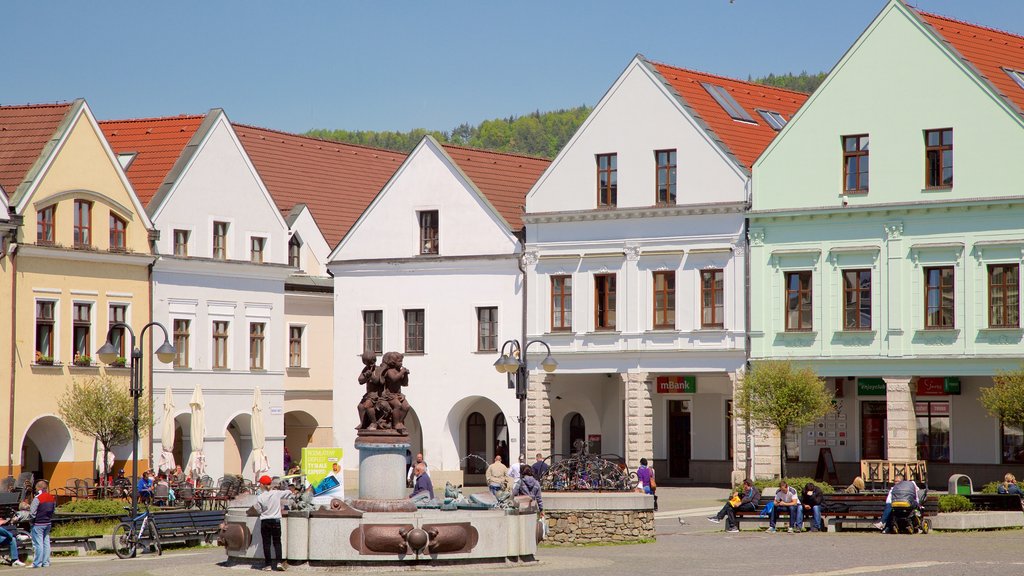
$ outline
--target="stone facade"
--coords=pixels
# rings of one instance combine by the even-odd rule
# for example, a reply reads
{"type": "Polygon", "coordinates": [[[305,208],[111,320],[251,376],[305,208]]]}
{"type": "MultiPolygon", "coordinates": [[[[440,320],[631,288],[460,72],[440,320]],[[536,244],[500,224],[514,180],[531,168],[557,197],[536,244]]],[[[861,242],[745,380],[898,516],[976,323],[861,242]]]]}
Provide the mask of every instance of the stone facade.
{"type": "Polygon", "coordinates": [[[626,396],[626,463],[629,468],[634,469],[639,466],[641,457],[653,460],[653,429],[652,382],[647,373],[628,373],[620,375],[624,381],[626,396]]]}
{"type": "Polygon", "coordinates": [[[546,519],[549,529],[547,543],[557,545],[580,545],[593,543],[624,542],[633,542],[655,539],[654,514],[652,510],[568,510],[546,512],[546,519]]]}

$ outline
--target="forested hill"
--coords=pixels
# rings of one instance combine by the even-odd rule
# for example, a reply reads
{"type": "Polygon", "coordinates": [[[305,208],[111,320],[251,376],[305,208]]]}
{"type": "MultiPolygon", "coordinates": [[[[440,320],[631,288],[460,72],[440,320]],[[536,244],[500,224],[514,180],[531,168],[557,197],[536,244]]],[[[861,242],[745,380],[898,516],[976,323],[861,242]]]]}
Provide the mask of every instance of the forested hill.
{"type": "MultiPolygon", "coordinates": [[[[545,112],[536,111],[527,115],[487,120],[475,126],[464,123],[448,131],[427,130],[419,128],[404,132],[361,130],[353,131],[341,129],[314,129],[307,132],[308,136],[405,152],[411,151],[424,135],[429,134],[440,142],[504,152],[551,158],[565,145],[592,110],[590,106],[583,105],[574,108],[545,112]]],[[[747,79],[753,82],[808,93],[812,92],[825,78],[826,73],[810,74],[804,72],[797,74],[769,75],[765,77],[747,79]]]]}

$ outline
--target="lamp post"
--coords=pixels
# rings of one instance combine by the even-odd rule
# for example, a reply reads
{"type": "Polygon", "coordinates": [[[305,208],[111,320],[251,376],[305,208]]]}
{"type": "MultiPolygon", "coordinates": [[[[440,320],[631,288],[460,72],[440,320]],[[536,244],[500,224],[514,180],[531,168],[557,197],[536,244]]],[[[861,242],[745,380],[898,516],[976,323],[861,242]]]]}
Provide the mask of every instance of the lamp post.
{"type": "Polygon", "coordinates": [[[546,350],[547,354],[540,364],[544,371],[550,373],[557,369],[558,364],[552,356],[549,345],[541,340],[529,340],[523,347],[518,340],[510,339],[502,344],[500,357],[493,364],[496,370],[507,375],[508,387],[515,390],[516,397],[519,401],[519,415],[517,419],[519,424],[520,456],[526,456],[526,434],[528,373],[527,356],[527,351],[532,344],[541,344],[546,350]]]}
{"type": "MultiPolygon", "coordinates": [[[[109,328],[104,345],[97,351],[97,355],[103,363],[110,364],[118,357],[119,350],[114,347],[112,340],[115,331],[122,328],[128,331],[131,336],[130,345],[131,350],[130,393],[133,399],[132,469],[132,499],[131,514],[134,519],[138,514],[138,447],[139,425],[139,399],[142,395],[143,366],[141,344],[136,347],[136,335],[130,326],[124,323],[115,323],[109,328]]],[[[153,321],[145,325],[140,332],[140,339],[145,336],[146,331],[153,326],[159,327],[162,331],[164,336],[164,342],[155,352],[157,357],[161,362],[166,363],[172,362],[176,354],[174,346],[170,344],[167,330],[161,323],[153,321]]]]}

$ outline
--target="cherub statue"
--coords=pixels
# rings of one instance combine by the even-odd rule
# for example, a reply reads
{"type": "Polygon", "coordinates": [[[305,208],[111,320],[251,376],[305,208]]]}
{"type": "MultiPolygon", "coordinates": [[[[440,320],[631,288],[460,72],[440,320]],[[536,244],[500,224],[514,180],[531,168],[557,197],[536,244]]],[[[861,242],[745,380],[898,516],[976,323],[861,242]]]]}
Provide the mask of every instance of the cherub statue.
{"type": "Polygon", "coordinates": [[[358,378],[359,385],[366,385],[366,391],[358,404],[359,424],[356,428],[357,430],[364,429],[374,430],[378,428],[378,419],[383,415],[378,413],[378,408],[382,403],[382,395],[384,388],[379,378],[376,363],[376,354],[365,350],[361,356],[364,366],[358,378]]]}
{"type": "Polygon", "coordinates": [[[402,387],[408,386],[408,376],[410,371],[403,366],[404,355],[398,352],[388,352],[383,355],[379,378],[383,387],[383,400],[387,402],[391,410],[391,426],[397,431],[404,434],[406,429],[403,419],[411,408],[404,395],[401,391],[402,387]]]}

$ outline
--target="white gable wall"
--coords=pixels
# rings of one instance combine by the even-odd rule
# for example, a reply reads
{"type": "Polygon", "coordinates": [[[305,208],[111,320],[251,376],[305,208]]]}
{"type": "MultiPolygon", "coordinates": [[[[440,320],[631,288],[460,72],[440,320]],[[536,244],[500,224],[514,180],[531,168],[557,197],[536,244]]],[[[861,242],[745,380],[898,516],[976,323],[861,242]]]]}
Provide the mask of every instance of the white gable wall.
{"type": "Polygon", "coordinates": [[[439,210],[440,256],[457,256],[512,253],[516,248],[516,240],[511,233],[503,229],[504,225],[472,189],[442,151],[426,139],[412,152],[403,166],[355,225],[336,251],[335,258],[346,260],[413,257],[419,255],[419,225],[417,213],[423,210],[439,210]]]}
{"type": "Polygon", "coordinates": [[[713,202],[743,202],[746,197],[746,180],[681,110],[679,105],[639,62],[634,60],[556,160],[527,196],[527,213],[596,209],[597,205],[597,189],[596,154],[617,153],[618,208],[653,206],[656,199],[656,150],[677,149],[677,204],[701,204],[713,202]]]}
{"type": "Polygon", "coordinates": [[[308,208],[304,208],[291,225],[290,234],[298,234],[302,244],[300,252],[300,265],[302,273],[313,276],[327,276],[327,270],[326,266],[331,250],[308,208]]]}
{"type": "Polygon", "coordinates": [[[263,262],[287,263],[287,232],[278,210],[268,199],[259,179],[233,134],[226,118],[221,115],[163,205],[154,216],[155,224],[160,231],[159,252],[163,254],[173,254],[173,229],[190,229],[189,256],[212,258],[213,221],[229,222],[227,258],[233,260],[250,260],[250,236],[262,236],[267,238],[263,262]],[[199,205],[207,208],[198,210],[199,205]]]}

